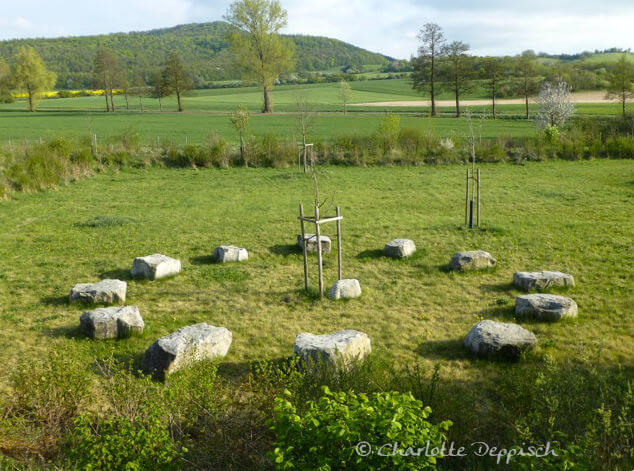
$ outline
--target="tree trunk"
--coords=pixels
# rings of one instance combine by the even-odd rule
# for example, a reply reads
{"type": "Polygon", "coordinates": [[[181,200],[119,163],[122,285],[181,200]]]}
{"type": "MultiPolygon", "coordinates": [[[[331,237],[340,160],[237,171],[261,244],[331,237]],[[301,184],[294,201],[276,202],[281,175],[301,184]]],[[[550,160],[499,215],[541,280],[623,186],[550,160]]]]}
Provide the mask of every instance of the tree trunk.
{"type": "Polygon", "coordinates": [[[622,98],[622,111],[624,118],[626,115],[626,93],[623,93],[622,98]]]}
{"type": "Polygon", "coordinates": [[[431,116],[436,116],[435,97],[435,72],[434,65],[435,67],[434,60],[434,53],[432,53],[431,58],[431,66],[430,87],[431,109],[431,116]]]}
{"type": "Polygon", "coordinates": [[[29,107],[29,111],[32,112],[34,111],[33,100],[33,94],[29,85],[27,85],[27,90],[29,107]]]}
{"type": "Polygon", "coordinates": [[[143,104],[142,96],[139,96],[140,106],[140,110],[143,111],[144,111],[143,104]]]}
{"type": "Polygon", "coordinates": [[[459,85],[458,76],[456,72],[455,81],[455,91],[456,111],[456,117],[459,119],[460,115],[459,92],[460,94],[459,85]]]}
{"type": "Polygon", "coordinates": [[[177,100],[178,108],[178,112],[182,112],[183,110],[181,100],[180,91],[177,90],[176,95],[177,93],[177,100]]]}
{"type": "Polygon", "coordinates": [[[162,111],[162,96],[160,95],[158,96],[159,104],[159,110],[162,111]]]}
{"type": "Polygon", "coordinates": [[[124,94],[126,105],[126,110],[129,110],[129,107],[128,94],[126,89],[124,92],[124,94]]]}
{"type": "Polygon", "coordinates": [[[104,94],[106,103],[106,111],[109,112],[110,112],[110,106],[108,97],[108,93],[107,90],[104,90],[104,94]]]}
{"type": "Polygon", "coordinates": [[[528,84],[528,80],[529,79],[525,78],[524,88],[525,100],[525,114],[527,121],[529,118],[529,95],[528,84]]]}
{"type": "Polygon", "coordinates": [[[272,106],[270,94],[270,87],[265,85],[263,90],[264,96],[264,108],[263,113],[268,113],[272,112],[272,106]]]}
{"type": "Polygon", "coordinates": [[[116,111],[113,96],[113,91],[111,87],[110,92],[110,97],[112,113],[116,111]]]}
{"type": "Polygon", "coordinates": [[[244,138],[242,133],[240,133],[240,151],[241,159],[243,162],[245,161],[244,156],[244,138]]]}
{"type": "Polygon", "coordinates": [[[496,117],[496,87],[495,82],[493,82],[492,87],[492,118],[495,119],[496,117]]]}

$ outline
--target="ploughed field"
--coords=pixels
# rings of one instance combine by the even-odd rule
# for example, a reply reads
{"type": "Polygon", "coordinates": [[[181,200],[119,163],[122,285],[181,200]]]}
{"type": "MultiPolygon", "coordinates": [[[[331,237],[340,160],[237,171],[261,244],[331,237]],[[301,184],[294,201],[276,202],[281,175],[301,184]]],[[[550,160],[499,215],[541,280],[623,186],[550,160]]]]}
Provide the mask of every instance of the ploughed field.
{"type": "MultiPolygon", "coordinates": [[[[631,294],[634,172],[630,161],[558,162],[482,165],[482,229],[469,232],[461,227],[464,219],[464,166],[355,168],[327,167],[318,169],[321,198],[329,199],[321,212],[334,213],[333,204],[341,207],[343,217],[343,277],[360,279],[362,298],[346,301],[319,300],[303,293],[302,256],[296,245],[299,202],[309,208],[313,195],[312,179],[295,169],[262,169],[196,170],[156,169],[109,172],[43,193],[21,194],[0,203],[0,345],[5,365],[0,383],[5,387],[8,374],[19,359],[42,354],[49,349],[70,350],[82,364],[110,357],[137,362],[147,347],[157,338],[186,325],[202,322],[231,329],[234,341],[223,364],[239,373],[253,360],[290,357],[295,336],[301,332],[323,333],[353,328],[369,334],[374,352],[395,367],[440,364],[443,381],[494,383],[500,375],[513,374],[549,355],[561,361],[590,359],[598,365],[630,364],[634,343],[631,294]],[[147,326],[142,336],[118,341],[91,341],[77,331],[82,307],[67,303],[68,292],[74,284],[116,278],[128,281],[127,304],[138,306],[147,326]],[[513,320],[514,297],[520,293],[510,285],[514,271],[558,270],[575,275],[576,287],[562,291],[579,305],[579,318],[552,323],[513,320]],[[539,347],[516,365],[472,359],[461,344],[467,332],[480,318],[517,322],[536,334],[539,347]],[[153,282],[131,280],[129,274],[133,258],[159,252],[182,260],[183,270],[177,277],[153,282]],[[454,252],[477,249],[489,251],[498,261],[496,269],[466,274],[448,272],[445,267],[454,252]],[[235,264],[212,264],[213,248],[227,243],[249,249],[249,261],[235,264]],[[393,238],[412,238],[418,249],[413,257],[403,260],[386,259],[380,249],[393,238]]],[[[327,288],[336,280],[336,250],[325,256],[325,284],[327,288]]],[[[316,257],[310,257],[311,287],[316,287],[316,257]]],[[[334,236],[334,227],[325,226],[326,235],[334,236]]]]}

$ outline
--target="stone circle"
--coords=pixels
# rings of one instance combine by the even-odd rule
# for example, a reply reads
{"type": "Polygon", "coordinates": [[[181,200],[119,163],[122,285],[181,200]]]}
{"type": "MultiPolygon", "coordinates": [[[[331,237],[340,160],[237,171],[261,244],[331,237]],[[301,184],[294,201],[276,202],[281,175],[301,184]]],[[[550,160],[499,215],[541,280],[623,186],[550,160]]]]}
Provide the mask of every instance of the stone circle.
{"type": "Polygon", "coordinates": [[[453,255],[449,263],[449,269],[456,271],[476,270],[490,268],[496,265],[496,259],[492,257],[490,253],[480,250],[475,251],[464,251],[456,253],[453,255]]]}
{"type": "Polygon", "coordinates": [[[359,281],[356,279],[343,279],[335,282],[328,292],[328,297],[333,300],[344,299],[350,299],[357,298],[361,296],[361,287],[359,281]]]}
{"type": "Polygon", "coordinates": [[[234,246],[230,246],[224,245],[218,247],[214,249],[213,255],[215,260],[221,263],[230,262],[239,262],[248,260],[248,252],[245,248],[241,248],[234,246]]]}
{"type": "Polygon", "coordinates": [[[146,351],[142,360],[142,369],[160,379],[195,362],[225,357],[232,342],[232,332],[225,328],[212,326],[204,323],[197,324],[183,327],[174,332],[155,341],[146,351]]]}
{"type": "Polygon", "coordinates": [[[100,308],[85,312],[80,317],[80,330],[87,336],[91,338],[101,340],[119,338],[125,338],[135,335],[142,335],[144,327],[144,323],[137,306],[126,306],[124,307],[116,307],[100,308]]]}
{"type": "Polygon", "coordinates": [[[91,303],[102,303],[107,304],[120,303],[124,303],[126,298],[127,283],[120,280],[106,279],[95,283],[83,283],[77,284],[71,289],[69,297],[70,301],[75,301],[91,303]]]}
{"type": "Polygon", "coordinates": [[[364,333],[354,330],[343,330],[337,332],[321,335],[316,335],[309,333],[300,333],[296,338],[294,345],[294,353],[300,357],[304,362],[309,363],[318,364],[322,363],[337,370],[347,370],[357,362],[361,361],[367,357],[371,352],[371,345],[370,338],[364,333]]]}
{"type": "Polygon", "coordinates": [[[134,277],[141,277],[154,280],[176,275],[181,271],[181,261],[161,254],[154,254],[148,256],[134,258],[130,274],[134,277]]]}
{"type": "Polygon", "coordinates": [[[474,325],[465,338],[464,344],[467,349],[478,356],[486,358],[495,357],[500,357],[514,360],[518,359],[524,351],[534,347],[537,342],[535,335],[531,332],[516,324],[498,322],[490,320],[483,320],[474,325]]]}
{"type": "Polygon", "coordinates": [[[516,297],[515,310],[515,316],[519,318],[524,317],[531,317],[540,320],[553,321],[557,321],[563,318],[573,318],[577,316],[578,312],[578,307],[575,301],[570,298],[564,296],[549,294],[530,294],[526,295],[521,295],[516,297]]]}
{"type": "Polygon", "coordinates": [[[568,274],[557,271],[543,271],[539,272],[516,272],[513,276],[513,282],[515,286],[525,291],[539,290],[551,287],[564,287],[575,286],[575,284],[573,276],[568,274]]]}
{"type": "MultiPolygon", "coordinates": [[[[306,251],[309,253],[317,253],[317,236],[314,234],[304,233],[304,242],[306,246],[306,251]]],[[[331,252],[332,245],[330,237],[324,235],[320,235],[319,239],[321,244],[322,253],[327,254],[331,252]]],[[[297,237],[297,244],[300,249],[303,249],[302,244],[302,237],[300,233],[297,237]]]]}
{"type": "Polygon", "coordinates": [[[387,256],[397,258],[405,258],[411,256],[416,250],[415,244],[412,240],[408,239],[394,239],[386,244],[384,248],[384,254],[387,256]]]}

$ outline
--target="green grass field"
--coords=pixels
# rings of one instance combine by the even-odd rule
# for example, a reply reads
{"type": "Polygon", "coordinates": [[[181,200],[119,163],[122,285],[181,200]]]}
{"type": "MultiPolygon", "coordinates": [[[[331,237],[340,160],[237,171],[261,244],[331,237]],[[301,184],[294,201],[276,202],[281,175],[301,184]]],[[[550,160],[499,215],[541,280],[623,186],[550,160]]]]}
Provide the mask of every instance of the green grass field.
{"type": "MultiPolygon", "coordinates": [[[[464,168],[458,166],[411,168],[324,168],[320,175],[321,194],[333,198],[344,214],[343,276],[360,279],[364,296],[349,302],[316,301],[303,295],[301,254],[295,248],[297,204],[311,202],[311,179],[293,170],[150,170],[103,174],[50,192],[22,194],[0,204],[0,290],[3,294],[0,318],[5,367],[22,357],[40,354],[62,342],[87,362],[112,354],[136,360],[154,339],[187,324],[202,322],[229,327],[235,339],[226,362],[238,364],[259,359],[290,356],[295,335],[303,331],[321,333],[350,327],[369,333],[375,349],[399,363],[441,364],[446,378],[457,381],[493,380],[505,370],[497,364],[473,360],[463,351],[462,338],[479,317],[511,321],[516,290],[510,284],[513,271],[551,269],[573,273],[578,285],[566,292],[579,303],[580,318],[555,324],[521,322],[539,337],[539,349],[526,360],[528,365],[547,354],[559,359],[577,358],[581,351],[601,352],[601,363],[629,363],[634,348],[631,301],[631,209],[634,175],[631,163],[624,161],[594,161],[590,162],[553,162],[518,166],[507,164],[483,165],[483,230],[470,232],[462,229],[464,168]],[[111,342],[90,342],[76,332],[81,306],[67,304],[67,295],[74,283],[95,281],[104,278],[128,279],[128,304],[139,305],[148,326],[141,338],[111,342]],[[153,283],[129,280],[132,258],[158,252],[181,258],[184,271],[175,278],[153,283]],[[484,273],[460,275],[445,272],[443,267],[455,251],[478,248],[490,251],[499,261],[498,268],[484,273]],[[401,261],[386,260],[379,252],[387,241],[397,237],[413,238],[419,250],[411,260],[401,261]],[[209,263],[214,246],[233,243],[248,248],[251,254],[247,263],[227,265],[209,263]]],[[[326,285],[335,281],[335,253],[325,257],[326,285]]],[[[316,280],[311,260],[312,284],[316,280]]]]}

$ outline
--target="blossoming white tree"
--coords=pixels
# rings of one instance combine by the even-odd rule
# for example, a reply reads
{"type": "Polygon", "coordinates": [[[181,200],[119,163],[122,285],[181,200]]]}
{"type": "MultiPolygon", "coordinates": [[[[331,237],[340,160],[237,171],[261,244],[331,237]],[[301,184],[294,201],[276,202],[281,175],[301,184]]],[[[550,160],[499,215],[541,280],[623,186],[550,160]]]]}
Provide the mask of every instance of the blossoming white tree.
{"type": "Polygon", "coordinates": [[[541,87],[537,101],[539,108],[537,119],[538,126],[542,128],[549,127],[556,127],[564,123],[571,117],[574,112],[574,105],[571,98],[571,88],[565,81],[560,78],[556,84],[548,82],[544,83],[541,87]]]}

